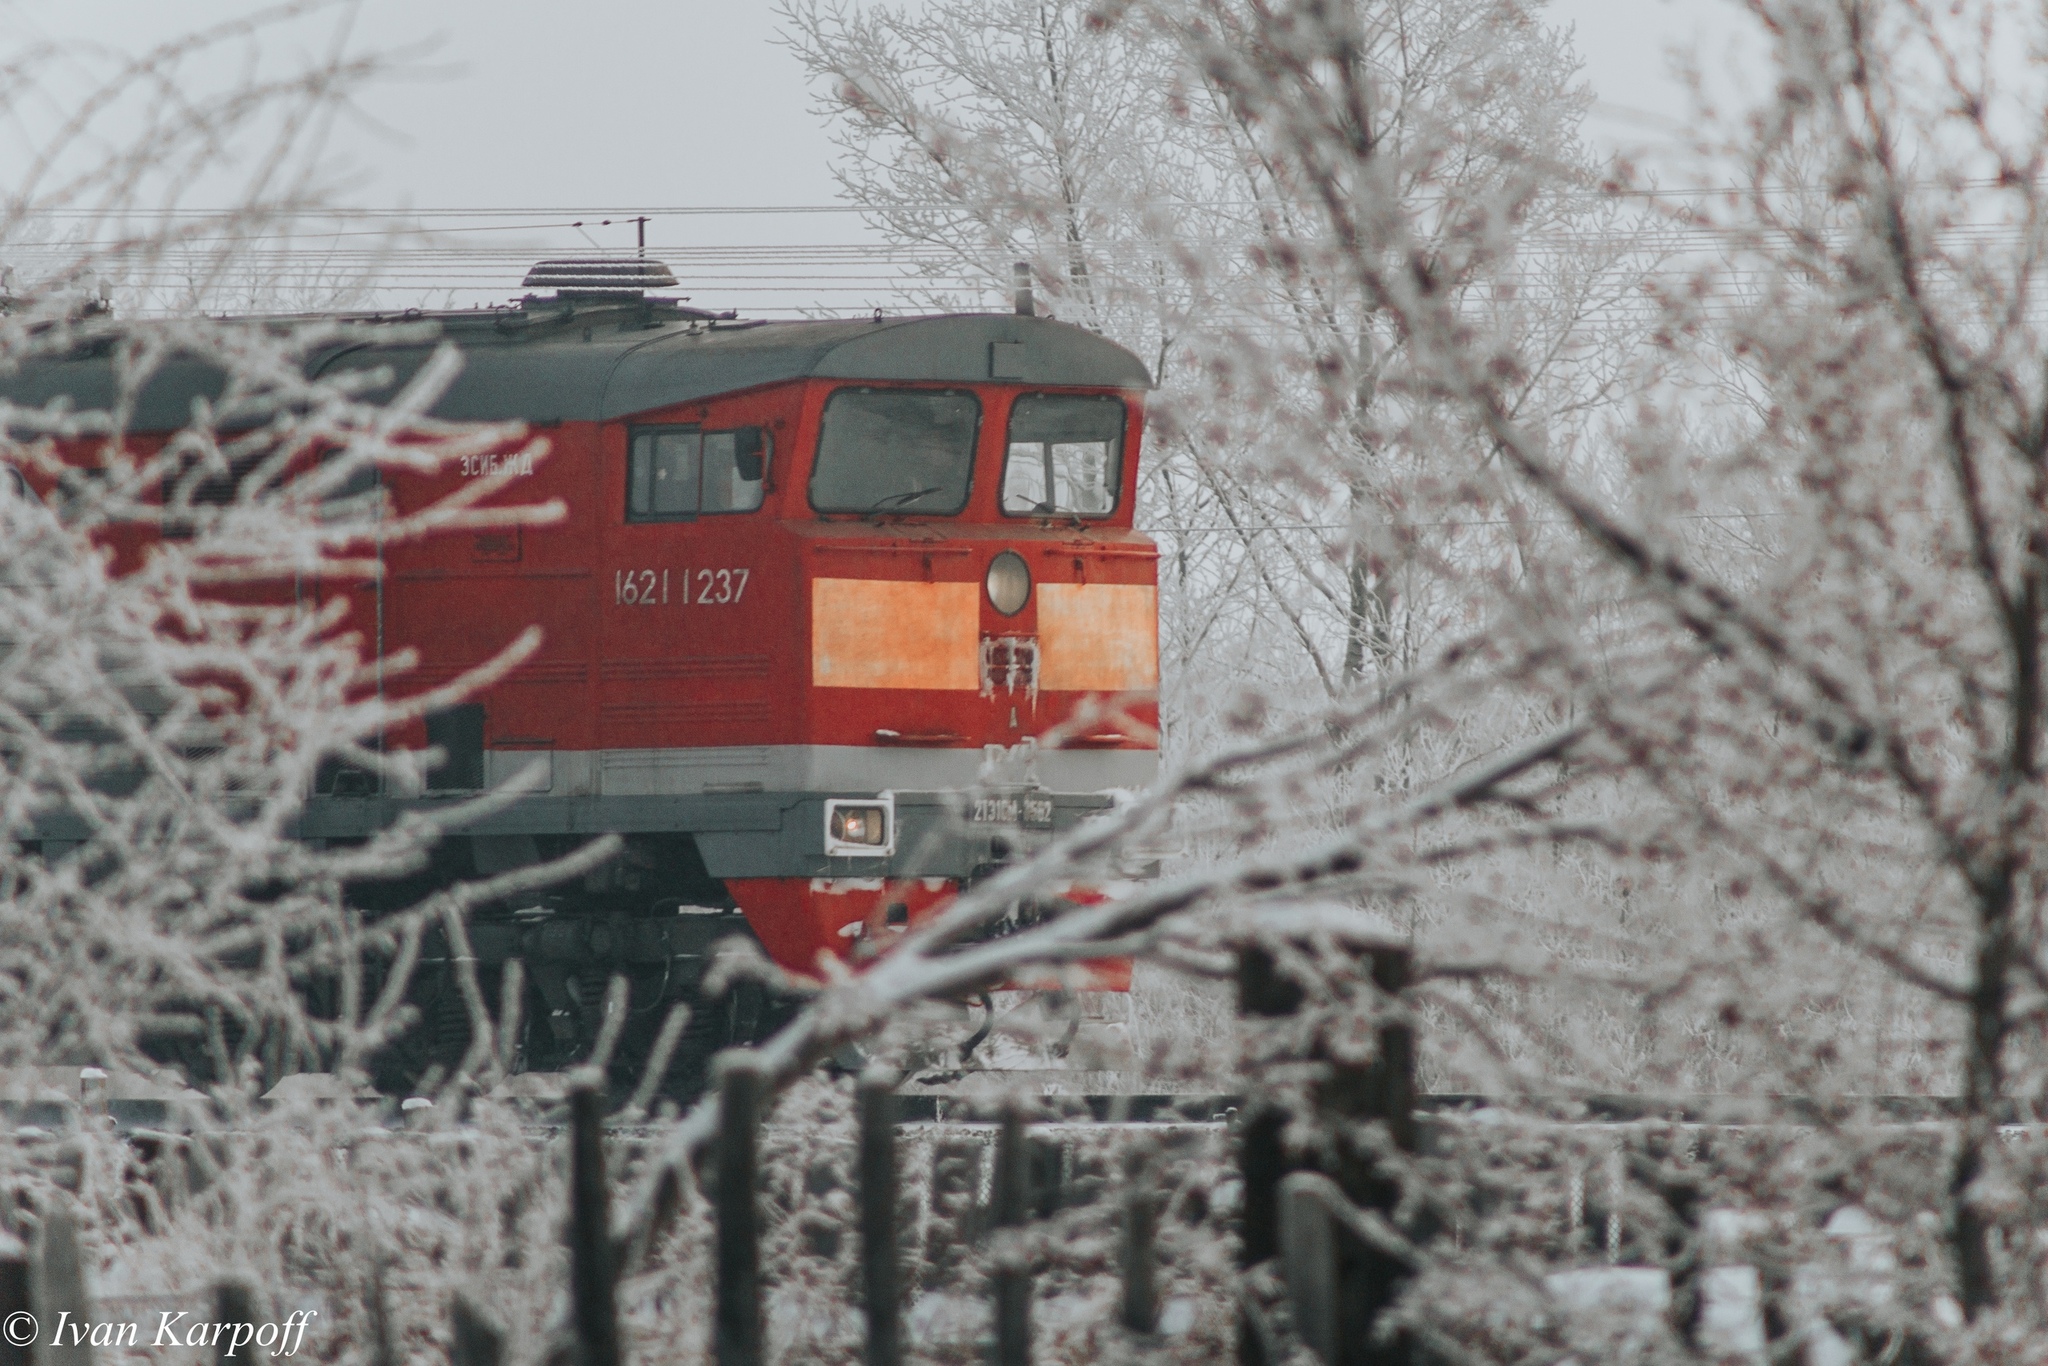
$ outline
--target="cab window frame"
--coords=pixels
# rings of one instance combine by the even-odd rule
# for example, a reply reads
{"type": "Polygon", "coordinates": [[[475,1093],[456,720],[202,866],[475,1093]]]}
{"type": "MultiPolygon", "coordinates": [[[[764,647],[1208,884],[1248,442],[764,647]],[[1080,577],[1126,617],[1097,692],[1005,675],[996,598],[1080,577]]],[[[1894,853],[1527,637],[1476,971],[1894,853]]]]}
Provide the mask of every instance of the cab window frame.
{"type": "MultiPolygon", "coordinates": [[[[1034,390],[1016,393],[1011,399],[1004,414],[1001,466],[997,479],[996,506],[999,515],[1012,520],[1063,521],[1068,520],[1103,521],[1117,517],[1123,508],[1127,467],[1126,454],[1132,417],[1131,405],[1123,394],[1086,393],[1034,390]],[[1114,477],[1103,485],[1109,495],[1108,508],[1099,512],[1034,509],[1015,511],[1006,505],[1013,448],[1016,444],[1011,435],[1019,406],[1032,399],[1070,399],[1114,404],[1121,417],[1112,445],[1114,477]]],[[[1042,446],[1050,443],[1034,442],[1029,444],[1042,446]]]]}
{"type": "Polygon", "coordinates": [[[627,426],[623,516],[626,524],[668,524],[693,522],[701,517],[744,516],[764,509],[769,488],[768,472],[773,453],[773,439],[765,427],[753,423],[727,427],[711,426],[700,423],[646,423],[627,426]],[[643,511],[635,509],[636,479],[639,470],[637,450],[642,437],[651,438],[663,435],[691,435],[697,438],[695,463],[696,487],[693,508],[669,512],[643,511]],[[749,507],[706,508],[704,504],[705,448],[708,438],[721,435],[734,437],[751,427],[762,434],[758,453],[761,469],[760,479],[741,481],[756,486],[757,500],[749,507]]]}
{"type": "Polygon", "coordinates": [[[989,406],[983,393],[974,388],[957,385],[918,387],[852,383],[835,386],[826,394],[819,411],[817,437],[811,452],[810,466],[806,479],[806,503],[820,517],[871,517],[880,515],[956,519],[967,515],[973,506],[989,406]],[[910,506],[860,508],[835,506],[821,507],[818,503],[818,475],[823,461],[831,404],[845,394],[874,394],[916,397],[961,397],[973,404],[973,422],[964,457],[966,474],[957,505],[945,508],[910,506]]]}

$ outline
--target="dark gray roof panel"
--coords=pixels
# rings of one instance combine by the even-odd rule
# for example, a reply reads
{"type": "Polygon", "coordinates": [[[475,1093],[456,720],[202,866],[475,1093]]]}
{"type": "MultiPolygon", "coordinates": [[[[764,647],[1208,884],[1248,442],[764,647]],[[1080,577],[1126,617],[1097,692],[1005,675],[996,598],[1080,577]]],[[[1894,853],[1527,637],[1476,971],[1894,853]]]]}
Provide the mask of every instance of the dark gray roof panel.
{"type": "MultiPolygon", "coordinates": [[[[621,346],[548,341],[522,342],[455,333],[450,337],[463,351],[464,367],[432,410],[436,416],[460,421],[523,420],[531,421],[590,420],[598,415],[598,398],[621,353],[621,346]]],[[[384,346],[372,344],[349,349],[318,366],[320,374],[387,368],[393,373],[389,385],[375,391],[375,397],[388,398],[398,393],[426,361],[434,348],[420,345],[384,346]]]]}
{"type": "MultiPolygon", "coordinates": [[[[1002,344],[1000,375],[1031,384],[1150,388],[1151,378],[1134,354],[1096,334],[1065,323],[1010,315],[960,315],[903,319],[713,324],[647,320],[646,312],[630,308],[527,319],[518,314],[457,314],[442,320],[446,336],[464,350],[465,368],[433,411],[449,420],[607,420],[740,390],[809,377],[863,381],[983,382],[992,378],[992,345],[1002,344]]],[[[0,379],[0,398],[37,408],[66,395],[74,409],[105,408],[114,393],[109,360],[88,358],[38,363],[0,379]]],[[[185,424],[195,395],[213,399],[221,390],[220,374],[193,362],[177,362],[161,370],[142,395],[132,428],[163,431],[185,424]]],[[[313,364],[317,372],[391,367],[393,393],[415,373],[432,349],[416,342],[379,346],[368,323],[366,342],[328,352],[313,364]]]]}
{"type": "Polygon", "coordinates": [[[696,331],[669,330],[622,355],[603,396],[601,417],[612,418],[756,386],[806,377],[858,380],[975,383],[991,379],[991,343],[1020,345],[1018,378],[1030,383],[1150,388],[1151,379],[1136,356],[1096,334],[1068,324],[1010,315],[960,315],[899,320],[774,323],[696,331]]]}
{"type": "MultiPolygon", "coordinates": [[[[103,357],[42,361],[14,374],[0,376],[0,397],[24,407],[45,408],[62,400],[72,412],[108,411],[115,401],[116,389],[111,361],[103,357]]],[[[129,430],[162,431],[180,428],[190,422],[194,397],[216,401],[225,386],[225,377],[215,368],[188,360],[173,360],[160,368],[137,399],[129,430]]]]}

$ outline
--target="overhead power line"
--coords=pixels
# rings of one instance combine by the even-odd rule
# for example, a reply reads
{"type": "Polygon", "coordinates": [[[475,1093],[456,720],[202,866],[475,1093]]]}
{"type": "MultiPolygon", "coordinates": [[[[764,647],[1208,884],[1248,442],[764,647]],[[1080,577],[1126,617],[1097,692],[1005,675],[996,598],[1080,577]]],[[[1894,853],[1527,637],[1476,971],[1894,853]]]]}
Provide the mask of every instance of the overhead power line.
{"type": "MultiPolygon", "coordinates": [[[[690,204],[435,206],[336,206],[305,209],[306,217],[389,219],[444,217],[628,217],[641,214],[673,216],[853,214],[898,211],[965,211],[966,206],[949,201],[910,201],[874,206],[843,203],[746,205],[690,204]]],[[[1589,199],[1695,199],[1835,192],[1835,185],[1817,180],[1755,185],[1733,184],[1653,186],[1585,189],[1575,193],[1589,199]]],[[[1175,197],[1081,206],[1105,209],[1184,207],[1320,207],[1312,200],[1287,201],[1271,199],[1175,197]]],[[[229,218],[248,212],[242,205],[217,207],[140,208],[124,211],[127,217],[194,218],[229,218]]],[[[2011,190],[2028,188],[1991,178],[1969,178],[1956,183],[1961,190],[2011,190]]],[[[75,208],[35,211],[42,217],[94,218],[111,216],[106,209],[75,208]]],[[[1430,196],[1420,195],[1417,202],[1427,202],[1430,196]]]]}
{"type": "MultiPolygon", "coordinates": [[[[232,281],[250,308],[263,288],[316,308],[348,291],[379,306],[484,304],[516,298],[527,267],[548,254],[631,256],[634,246],[593,244],[588,232],[648,217],[859,215],[859,205],[653,205],[605,209],[552,206],[328,209],[240,230],[214,210],[193,208],[114,215],[78,208],[38,216],[45,240],[29,240],[24,223],[0,247],[0,263],[15,267],[25,284],[84,268],[106,277],[142,310],[175,307],[197,280],[226,290],[232,281]]],[[[799,242],[653,242],[648,249],[672,265],[692,301],[736,308],[752,316],[915,308],[934,295],[953,296],[973,306],[1000,306],[1008,288],[1009,252],[1031,250],[1028,241],[978,252],[941,243],[838,240],[799,242]]],[[[1711,227],[1658,219],[1613,234],[1577,228],[1530,232],[1516,245],[1519,258],[1533,266],[1587,251],[1644,257],[1644,274],[1605,308],[1633,313],[1653,306],[1638,289],[1667,271],[1678,280],[1685,265],[1709,264],[1738,291],[1758,278],[1720,258],[1721,236],[1711,227]]],[[[1094,280],[1112,287],[1119,271],[1139,269],[1158,254],[1159,243],[1106,237],[1090,254],[1094,280]]],[[[1952,227],[1942,240],[1955,249],[2016,247],[2028,240],[2017,226],[1991,223],[1952,227]]]]}

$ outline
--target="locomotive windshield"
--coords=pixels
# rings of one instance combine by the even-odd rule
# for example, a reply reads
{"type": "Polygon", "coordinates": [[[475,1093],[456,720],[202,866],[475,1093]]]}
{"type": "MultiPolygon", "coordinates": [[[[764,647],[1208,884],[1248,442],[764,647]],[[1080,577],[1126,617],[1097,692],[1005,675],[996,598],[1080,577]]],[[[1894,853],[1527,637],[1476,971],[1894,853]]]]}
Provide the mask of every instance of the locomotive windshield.
{"type": "Polygon", "coordinates": [[[832,394],[825,407],[818,453],[810,484],[810,501],[815,510],[829,512],[899,511],[943,515],[958,514],[966,505],[980,416],[979,401],[965,392],[919,392],[843,389],[832,394]]]}
{"type": "Polygon", "coordinates": [[[1112,397],[1029,395],[1018,398],[1011,411],[1001,507],[1006,514],[1028,516],[1103,516],[1114,512],[1121,484],[1120,451],[1125,419],[1124,404],[1112,397]]]}

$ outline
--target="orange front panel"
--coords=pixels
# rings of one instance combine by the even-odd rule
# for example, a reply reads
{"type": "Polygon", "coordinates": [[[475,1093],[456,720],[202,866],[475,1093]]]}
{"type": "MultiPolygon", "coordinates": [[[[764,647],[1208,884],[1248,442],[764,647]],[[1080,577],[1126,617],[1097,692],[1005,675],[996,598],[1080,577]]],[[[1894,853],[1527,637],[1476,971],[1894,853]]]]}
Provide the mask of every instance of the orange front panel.
{"type": "Polygon", "coordinates": [[[1152,585],[1043,583],[1037,587],[1037,615],[1041,652],[1040,687],[1048,691],[1091,691],[1120,692],[1156,689],[1158,679],[1157,646],[1157,590],[1152,585]]]}
{"type": "Polygon", "coordinates": [[[972,583],[819,578],[812,583],[812,684],[816,687],[977,691],[979,687],[979,585],[972,583]]]}

